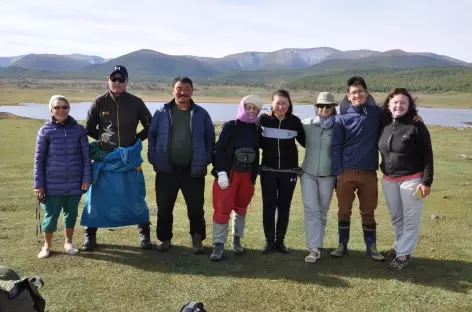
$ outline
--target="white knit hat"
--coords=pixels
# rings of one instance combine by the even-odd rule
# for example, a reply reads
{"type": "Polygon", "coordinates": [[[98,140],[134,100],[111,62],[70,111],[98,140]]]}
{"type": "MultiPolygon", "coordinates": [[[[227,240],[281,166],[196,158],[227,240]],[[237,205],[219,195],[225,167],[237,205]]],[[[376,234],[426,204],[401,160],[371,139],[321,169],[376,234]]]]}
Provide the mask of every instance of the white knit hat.
{"type": "Polygon", "coordinates": [[[263,109],[262,108],[264,104],[260,96],[256,94],[252,94],[243,98],[245,104],[252,104],[256,105],[259,109],[263,109]]]}
{"type": "Polygon", "coordinates": [[[53,106],[55,101],[57,100],[61,100],[67,103],[67,106],[68,104],[70,108],[70,104],[66,97],[61,95],[54,95],[50,98],[49,105],[49,109],[52,114],[53,112],[53,106]]]}

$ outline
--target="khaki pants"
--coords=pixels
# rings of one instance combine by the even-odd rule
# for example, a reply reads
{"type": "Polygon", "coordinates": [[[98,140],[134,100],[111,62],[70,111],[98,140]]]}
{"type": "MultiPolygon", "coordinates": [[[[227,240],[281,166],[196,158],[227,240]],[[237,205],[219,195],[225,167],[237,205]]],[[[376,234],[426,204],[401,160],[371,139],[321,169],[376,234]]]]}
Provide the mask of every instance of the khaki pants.
{"type": "Polygon", "coordinates": [[[365,226],[371,226],[376,224],[375,221],[374,212],[377,207],[378,199],[378,178],[375,170],[367,170],[349,169],[344,169],[343,174],[338,177],[336,189],[336,194],[338,201],[338,221],[350,221],[356,189],[359,201],[360,213],[361,213],[362,223],[365,226]]]}

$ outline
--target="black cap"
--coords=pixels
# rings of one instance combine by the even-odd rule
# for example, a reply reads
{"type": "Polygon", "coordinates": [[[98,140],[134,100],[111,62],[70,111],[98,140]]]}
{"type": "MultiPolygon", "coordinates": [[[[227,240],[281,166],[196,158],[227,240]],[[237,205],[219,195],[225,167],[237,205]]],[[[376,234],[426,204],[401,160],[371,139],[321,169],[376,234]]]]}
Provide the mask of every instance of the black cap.
{"type": "Polygon", "coordinates": [[[113,74],[117,73],[121,74],[124,78],[128,79],[128,72],[126,68],[124,66],[120,65],[115,65],[112,69],[109,75],[110,78],[113,74]]]}

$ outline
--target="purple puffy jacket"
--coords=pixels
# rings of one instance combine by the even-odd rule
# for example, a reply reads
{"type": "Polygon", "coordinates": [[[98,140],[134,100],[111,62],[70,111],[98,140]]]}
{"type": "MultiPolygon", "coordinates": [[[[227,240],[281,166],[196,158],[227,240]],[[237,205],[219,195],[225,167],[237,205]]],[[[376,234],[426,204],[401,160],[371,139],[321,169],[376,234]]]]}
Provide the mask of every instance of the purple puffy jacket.
{"type": "Polygon", "coordinates": [[[34,189],[44,188],[46,196],[73,195],[82,195],[81,189],[82,183],[91,183],[92,177],[92,169],[90,157],[90,149],[85,129],[82,125],[78,124],[75,119],[70,116],[64,124],[57,123],[53,117],[43,126],[39,129],[36,142],[36,148],[34,160],[34,189]]]}

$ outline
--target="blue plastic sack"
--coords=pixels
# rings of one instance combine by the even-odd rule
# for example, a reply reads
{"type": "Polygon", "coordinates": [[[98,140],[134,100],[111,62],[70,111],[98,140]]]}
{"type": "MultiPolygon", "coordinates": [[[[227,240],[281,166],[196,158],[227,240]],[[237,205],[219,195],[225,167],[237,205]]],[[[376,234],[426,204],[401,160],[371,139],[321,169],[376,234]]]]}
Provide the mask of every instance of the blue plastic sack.
{"type": "Polygon", "coordinates": [[[142,144],[141,140],[138,140],[135,145],[127,148],[120,147],[116,148],[105,156],[102,161],[97,161],[93,162],[93,180],[89,189],[86,194],[85,204],[80,223],[83,226],[97,228],[110,228],[148,223],[150,218],[148,206],[145,198],[146,192],[144,176],[141,166],[143,160],[141,156],[142,144]]]}

